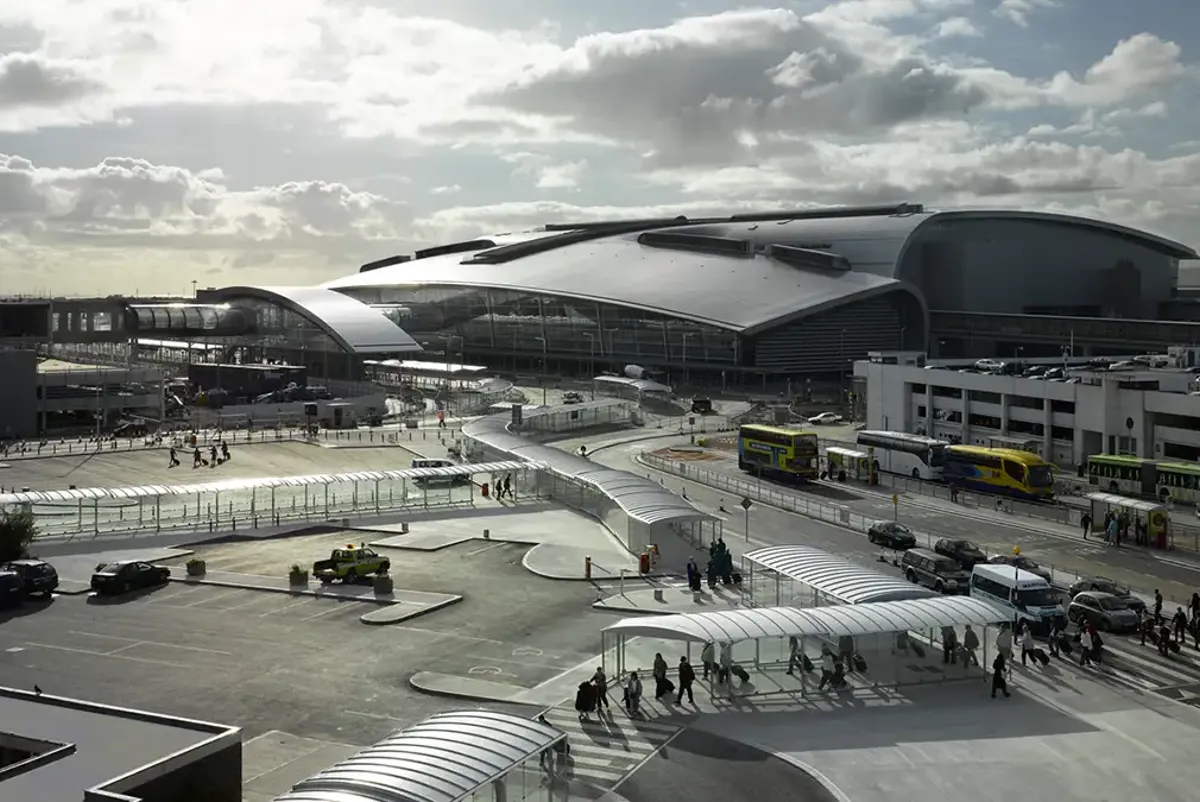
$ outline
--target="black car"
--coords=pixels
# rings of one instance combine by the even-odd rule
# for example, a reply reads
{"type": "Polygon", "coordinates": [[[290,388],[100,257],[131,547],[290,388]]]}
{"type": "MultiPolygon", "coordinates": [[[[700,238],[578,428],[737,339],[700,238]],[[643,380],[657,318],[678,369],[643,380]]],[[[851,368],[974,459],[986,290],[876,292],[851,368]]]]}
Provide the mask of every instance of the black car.
{"type": "Polygon", "coordinates": [[[877,521],[871,525],[868,531],[868,538],[870,543],[897,550],[906,550],[915,547],[917,542],[916,537],[908,527],[895,521],[877,521]]]}
{"type": "Polygon", "coordinates": [[[966,570],[971,570],[975,564],[987,562],[987,555],[978,545],[969,540],[942,538],[935,543],[933,550],[938,554],[953,559],[966,570]]]}
{"type": "Polygon", "coordinates": [[[30,596],[41,595],[49,598],[58,587],[59,579],[56,569],[50,564],[42,560],[34,559],[22,559],[0,565],[0,571],[10,572],[16,574],[20,578],[25,594],[30,596]]]}
{"type": "Polygon", "coordinates": [[[0,608],[20,605],[24,599],[25,595],[23,583],[20,576],[14,572],[6,571],[0,571],[0,608]]]}
{"type": "Polygon", "coordinates": [[[1146,608],[1145,603],[1131,592],[1129,588],[1125,587],[1114,581],[1103,577],[1085,577],[1079,579],[1068,588],[1068,597],[1072,600],[1079,594],[1085,592],[1095,592],[1103,594],[1109,594],[1121,600],[1129,610],[1133,610],[1140,615],[1146,608]]]}
{"type": "Polygon", "coordinates": [[[1044,579],[1049,583],[1052,582],[1052,575],[1050,571],[1043,568],[1034,561],[1022,555],[997,555],[987,560],[988,564],[1009,565],[1020,570],[1029,572],[1044,579]]]}
{"type": "Polygon", "coordinates": [[[163,566],[156,566],[146,562],[130,560],[124,560],[98,566],[91,579],[91,589],[99,594],[124,593],[132,590],[157,586],[166,583],[170,576],[170,569],[163,566]]]}

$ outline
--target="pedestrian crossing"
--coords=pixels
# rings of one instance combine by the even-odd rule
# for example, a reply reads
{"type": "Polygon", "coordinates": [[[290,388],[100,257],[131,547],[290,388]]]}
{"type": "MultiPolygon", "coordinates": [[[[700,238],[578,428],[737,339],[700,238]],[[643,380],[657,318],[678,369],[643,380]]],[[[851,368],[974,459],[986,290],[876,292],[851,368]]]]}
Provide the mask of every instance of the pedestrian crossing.
{"type": "Polygon", "coordinates": [[[599,715],[592,714],[589,721],[580,721],[577,713],[570,704],[547,711],[545,715],[548,722],[566,734],[570,750],[567,760],[567,772],[570,778],[605,790],[611,790],[679,732],[681,727],[657,722],[652,719],[631,719],[617,702],[612,709],[599,715]]]}
{"type": "Polygon", "coordinates": [[[1200,683],[1200,667],[1193,663],[1187,655],[1164,658],[1151,647],[1141,647],[1134,641],[1119,641],[1115,644],[1110,640],[1103,650],[1102,664],[1086,668],[1078,667],[1079,653],[1077,647],[1070,657],[1065,658],[1066,664],[1086,676],[1093,676],[1139,693],[1158,693],[1165,688],[1175,688],[1193,685],[1200,683]]]}

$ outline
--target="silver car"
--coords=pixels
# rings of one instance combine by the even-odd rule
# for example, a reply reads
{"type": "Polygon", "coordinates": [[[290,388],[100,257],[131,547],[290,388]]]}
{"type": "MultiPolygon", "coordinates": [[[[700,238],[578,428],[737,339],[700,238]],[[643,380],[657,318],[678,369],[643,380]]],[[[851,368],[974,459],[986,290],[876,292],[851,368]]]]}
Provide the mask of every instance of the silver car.
{"type": "Polygon", "coordinates": [[[1067,611],[1068,619],[1074,624],[1090,623],[1102,632],[1129,632],[1138,630],[1140,622],[1139,614],[1130,608],[1125,600],[1113,594],[1094,591],[1078,593],[1072,600],[1067,611]]]}

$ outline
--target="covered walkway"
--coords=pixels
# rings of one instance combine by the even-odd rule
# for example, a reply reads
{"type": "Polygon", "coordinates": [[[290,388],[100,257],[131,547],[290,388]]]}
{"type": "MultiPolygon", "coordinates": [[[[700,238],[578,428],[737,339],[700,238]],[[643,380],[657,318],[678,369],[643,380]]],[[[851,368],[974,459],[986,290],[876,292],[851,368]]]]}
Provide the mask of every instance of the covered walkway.
{"type": "Polygon", "coordinates": [[[441,713],[398,733],[295,785],[291,791],[277,798],[275,802],[523,802],[549,802],[554,787],[540,763],[542,753],[566,738],[563,732],[549,725],[510,714],[480,710],[441,713]]]}
{"type": "Polygon", "coordinates": [[[876,571],[818,549],[804,546],[787,545],[762,548],[747,552],[743,558],[743,574],[746,578],[747,602],[753,606],[777,606],[820,607],[830,605],[852,605],[939,597],[934,591],[912,584],[900,577],[876,571]]]}
{"type": "Polygon", "coordinates": [[[698,675],[708,674],[708,686],[713,695],[748,695],[779,692],[806,693],[817,689],[823,652],[835,656],[844,664],[851,687],[899,686],[984,676],[995,632],[988,630],[1010,619],[1008,611],[978,598],[953,596],[936,596],[927,598],[803,609],[792,607],[743,608],[734,610],[625,618],[602,630],[602,650],[616,648],[616,673],[622,677],[631,670],[648,671],[655,653],[662,653],[670,667],[677,668],[680,642],[684,643],[683,655],[695,665],[698,675]],[[747,683],[717,684],[715,671],[704,671],[701,650],[704,644],[714,644],[714,661],[741,665],[751,677],[747,683]],[[968,630],[979,640],[969,665],[960,647],[968,642],[968,630]],[[806,671],[805,656],[812,666],[806,671]]]}

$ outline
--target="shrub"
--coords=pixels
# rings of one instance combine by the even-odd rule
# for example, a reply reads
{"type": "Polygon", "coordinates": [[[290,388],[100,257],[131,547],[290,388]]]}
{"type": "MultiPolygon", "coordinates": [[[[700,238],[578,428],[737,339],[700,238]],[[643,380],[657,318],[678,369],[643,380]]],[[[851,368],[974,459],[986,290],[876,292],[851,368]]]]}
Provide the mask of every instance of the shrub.
{"type": "Polygon", "coordinates": [[[38,533],[34,517],[29,509],[0,510],[0,563],[28,557],[28,550],[36,538],[38,533]]]}

